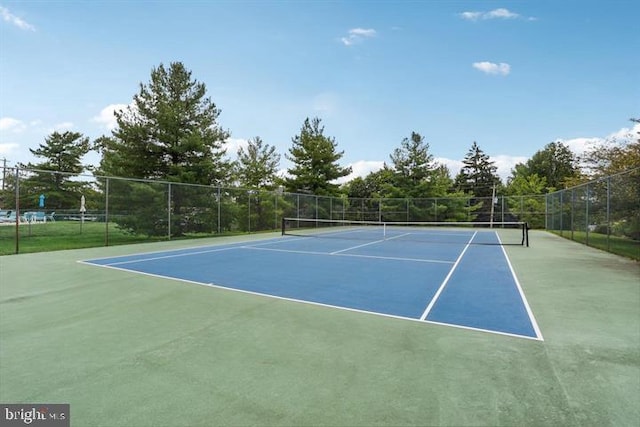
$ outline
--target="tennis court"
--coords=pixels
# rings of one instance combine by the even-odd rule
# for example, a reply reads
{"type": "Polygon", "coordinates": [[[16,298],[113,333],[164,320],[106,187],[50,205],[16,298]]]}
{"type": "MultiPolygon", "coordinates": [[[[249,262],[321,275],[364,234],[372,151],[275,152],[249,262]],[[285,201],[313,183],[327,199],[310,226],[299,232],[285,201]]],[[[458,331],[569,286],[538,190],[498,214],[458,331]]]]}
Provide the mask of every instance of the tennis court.
{"type": "Polygon", "coordinates": [[[531,231],[529,248],[523,243],[521,231],[502,228],[437,229],[336,227],[294,227],[285,232],[191,241],[174,241],[0,257],[0,402],[69,403],[74,426],[394,425],[530,425],[534,426],[635,425],[640,418],[640,268],[636,262],[572,242],[543,231],[531,231]]]}
{"type": "Polygon", "coordinates": [[[452,224],[414,223],[390,226],[386,223],[289,219],[284,221],[283,237],[254,243],[188,249],[83,261],[88,264],[119,269],[209,286],[215,286],[268,296],[370,313],[537,339],[542,338],[525,296],[503,248],[499,230],[523,247],[524,240],[520,234],[525,224],[497,224],[476,229],[472,223],[454,228],[452,224]]]}

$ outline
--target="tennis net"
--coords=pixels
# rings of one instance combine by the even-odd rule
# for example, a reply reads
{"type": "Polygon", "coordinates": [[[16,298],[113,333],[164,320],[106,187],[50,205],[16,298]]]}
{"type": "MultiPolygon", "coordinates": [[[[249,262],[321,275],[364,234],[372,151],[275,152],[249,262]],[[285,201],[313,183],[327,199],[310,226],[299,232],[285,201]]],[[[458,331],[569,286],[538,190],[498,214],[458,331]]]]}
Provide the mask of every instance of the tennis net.
{"type": "Polygon", "coordinates": [[[282,235],[359,240],[387,240],[416,241],[428,243],[448,243],[490,245],[514,245],[529,246],[528,227],[527,222],[389,222],[288,218],[282,218],[282,235]]]}

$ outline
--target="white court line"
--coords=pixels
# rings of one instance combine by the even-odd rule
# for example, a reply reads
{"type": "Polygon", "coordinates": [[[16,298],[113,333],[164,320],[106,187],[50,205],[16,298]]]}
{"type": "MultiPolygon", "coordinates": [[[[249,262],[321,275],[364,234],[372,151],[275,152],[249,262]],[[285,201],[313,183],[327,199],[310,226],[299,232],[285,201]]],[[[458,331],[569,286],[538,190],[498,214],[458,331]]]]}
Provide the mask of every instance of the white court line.
{"type": "Polygon", "coordinates": [[[173,280],[180,282],[219,289],[233,292],[237,292],[267,298],[305,304],[333,309],[337,309],[352,312],[373,315],[377,316],[430,324],[466,330],[475,331],[499,335],[541,341],[541,339],[528,336],[472,327],[441,322],[430,321],[411,317],[383,313],[316,302],[281,296],[265,293],[240,289],[234,287],[196,281],[157,274],[138,271],[120,267],[116,267],[109,265],[91,264],[89,265],[105,268],[157,278],[173,280]]]}
{"type": "Polygon", "coordinates": [[[436,263],[453,264],[453,261],[429,259],[404,258],[398,257],[393,257],[379,256],[355,254],[333,253],[309,251],[291,250],[271,248],[263,248],[251,246],[245,246],[241,249],[257,250],[301,254],[328,256],[337,256],[361,258],[366,258],[401,261],[421,262],[430,263],[436,263]]]}
{"type": "Polygon", "coordinates": [[[435,304],[437,300],[442,292],[444,288],[452,276],[453,273],[459,264],[462,258],[472,242],[477,233],[477,230],[468,242],[455,262],[451,269],[438,289],[436,293],[430,302],[420,318],[420,320],[424,321],[435,304]]]}
{"type": "MultiPolygon", "coordinates": [[[[235,249],[239,249],[248,247],[242,243],[238,242],[237,243],[225,244],[217,246],[208,245],[199,247],[204,248],[214,248],[205,250],[192,251],[193,248],[189,248],[174,250],[166,250],[127,255],[123,255],[99,258],[88,260],[81,260],[77,262],[94,265],[96,264],[91,261],[96,261],[112,259],[129,258],[147,255],[169,253],[169,255],[156,256],[147,258],[139,258],[105,264],[103,265],[117,265],[171,258],[217,252],[235,249]],[[179,251],[181,253],[172,253],[179,251]]],[[[304,238],[298,238],[296,239],[283,239],[273,240],[271,239],[257,243],[251,246],[259,246],[275,244],[297,240],[301,240],[304,238]]]]}
{"type": "MultiPolygon", "coordinates": [[[[506,252],[505,247],[501,245],[502,247],[502,251],[506,260],[524,305],[532,325],[537,336],[539,340],[543,341],[543,336],[531,309],[529,305],[523,290],[521,286],[508,256],[506,252]]],[[[497,232],[496,233],[499,242],[502,243],[500,238],[497,232]]]]}
{"type": "MultiPolygon", "coordinates": [[[[137,256],[141,256],[157,254],[162,254],[178,252],[189,251],[200,248],[202,249],[207,248],[234,248],[246,245],[248,242],[233,242],[229,243],[211,244],[187,247],[183,248],[167,249],[163,249],[152,251],[134,253],[126,255],[114,255],[96,258],[92,258],[89,260],[78,260],[79,263],[86,263],[89,261],[97,261],[121,258],[128,258],[137,256]]],[[[278,243],[288,241],[293,241],[290,239],[282,239],[282,237],[255,240],[260,245],[264,245],[278,243]]],[[[90,262],[88,263],[92,265],[97,265],[90,262]]],[[[302,238],[298,238],[295,240],[302,240],[302,238]]],[[[174,254],[178,256],[183,254],[174,254]]]]}
{"type": "Polygon", "coordinates": [[[355,246],[340,250],[329,253],[332,255],[335,255],[340,253],[367,246],[383,242],[401,237],[411,234],[412,233],[405,233],[387,239],[383,239],[355,246]]]}
{"type": "MultiPolygon", "coordinates": [[[[126,264],[141,262],[152,261],[163,259],[173,258],[208,253],[218,252],[236,249],[241,249],[243,246],[236,246],[234,247],[228,247],[201,251],[191,252],[161,256],[146,258],[136,259],[111,263],[109,264],[103,264],[110,266],[126,264]]],[[[86,263],[92,264],[90,261],[86,263]]],[[[97,263],[92,265],[98,265],[97,263]]]]}

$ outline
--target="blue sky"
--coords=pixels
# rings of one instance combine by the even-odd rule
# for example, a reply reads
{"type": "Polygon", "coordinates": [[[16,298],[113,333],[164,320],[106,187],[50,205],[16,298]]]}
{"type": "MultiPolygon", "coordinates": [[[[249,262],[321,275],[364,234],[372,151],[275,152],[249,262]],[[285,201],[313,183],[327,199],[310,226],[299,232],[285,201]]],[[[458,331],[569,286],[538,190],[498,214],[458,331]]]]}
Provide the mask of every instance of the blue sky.
{"type": "Polygon", "coordinates": [[[222,111],[219,124],[230,131],[229,154],[255,135],[278,148],[283,169],[291,165],[283,158],[306,117],[321,117],[326,135],[335,137],[340,150],[344,150],[343,165],[352,164],[357,175],[378,168],[413,130],[422,134],[430,145],[430,152],[454,174],[474,141],[499,167],[501,176],[552,141],[561,140],[579,153],[592,143],[629,133],[630,117],[640,117],[640,2],[629,0],[587,1],[333,1],[0,1],[0,159],[6,158],[10,166],[36,160],[27,149],[37,147],[53,130],[74,130],[92,138],[111,133],[113,109],[129,104],[154,67],[180,60],[204,84],[211,99],[222,111]]]}

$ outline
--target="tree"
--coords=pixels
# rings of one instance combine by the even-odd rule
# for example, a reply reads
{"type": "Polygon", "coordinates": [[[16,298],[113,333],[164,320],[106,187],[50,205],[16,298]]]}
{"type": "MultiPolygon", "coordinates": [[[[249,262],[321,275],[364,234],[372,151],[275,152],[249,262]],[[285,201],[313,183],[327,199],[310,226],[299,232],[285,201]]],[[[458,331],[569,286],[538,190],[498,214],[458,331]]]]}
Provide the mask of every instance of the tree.
{"type": "Polygon", "coordinates": [[[21,193],[30,195],[26,200],[25,208],[38,208],[38,198],[40,194],[45,195],[46,199],[46,207],[50,209],[78,209],[80,198],[83,192],[89,192],[90,184],[73,179],[85,171],[85,167],[82,163],[82,157],[90,151],[90,143],[88,138],[77,132],[66,131],[62,133],[56,131],[45,138],[45,142],[36,149],[29,149],[33,155],[46,160],[39,163],[20,164],[21,168],[36,170],[27,178],[20,181],[21,193]]]}
{"type": "Polygon", "coordinates": [[[287,159],[293,162],[294,166],[288,170],[290,177],[284,180],[288,192],[303,192],[318,195],[339,195],[339,186],[332,181],[348,175],[352,172],[351,167],[341,167],[337,162],[343,157],[344,151],[338,152],[335,138],[324,136],[324,129],[319,118],[312,119],[306,118],[299,134],[292,138],[293,145],[289,150],[289,155],[284,155],[287,159]]]}
{"type": "Polygon", "coordinates": [[[371,172],[364,177],[357,177],[344,185],[344,191],[348,198],[377,198],[386,197],[385,190],[387,187],[392,188],[394,184],[394,171],[385,163],[381,169],[371,172]]]}
{"type": "Polygon", "coordinates": [[[226,180],[228,176],[230,165],[224,158],[225,152],[224,145],[229,133],[221,129],[217,122],[220,111],[206,94],[205,84],[192,79],[191,74],[181,62],[173,62],[167,70],[162,63],[151,71],[151,81],[147,85],[141,84],[139,93],[134,96],[134,103],[125,110],[115,112],[118,126],[113,132],[114,139],[107,141],[103,154],[105,160],[101,165],[104,172],[109,173],[114,169],[128,177],[163,180],[186,183],[209,184],[226,180]]]}
{"type": "Polygon", "coordinates": [[[545,219],[544,214],[546,207],[545,194],[547,190],[546,178],[540,177],[535,173],[530,175],[522,173],[518,173],[518,164],[513,177],[509,181],[506,192],[509,196],[507,198],[507,206],[512,220],[526,221],[531,228],[542,228],[545,224],[545,219]]]}
{"type": "Polygon", "coordinates": [[[549,191],[566,187],[573,180],[579,176],[579,169],[576,155],[563,143],[558,141],[547,144],[543,149],[536,152],[525,164],[525,168],[521,171],[526,177],[535,174],[541,178],[545,178],[549,191]]]}
{"type": "Polygon", "coordinates": [[[248,141],[247,149],[240,147],[237,154],[238,158],[235,164],[235,173],[238,181],[241,186],[248,189],[241,197],[237,197],[239,208],[237,217],[239,228],[244,231],[251,231],[273,229],[276,225],[274,220],[276,209],[282,210],[286,203],[280,195],[271,191],[264,191],[273,189],[277,180],[277,172],[281,155],[276,153],[276,147],[263,143],[261,137],[257,136],[248,141]]]}
{"type": "Polygon", "coordinates": [[[443,173],[448,174],[448,170],[435,163],[433,155],[429,153],[429,145],[419,133],[413,131],[410,137],[402,140],[400,147],[395,149],[390,156],[395,174],[395,189],[393,197],[399,197],[422,198],[440,196],[446,193],[450,183],[442,180],[443,173]]]}
{"type": "Polygon", "coordinates": [[[497,168],[488,155],[483,152],[475,141],[463,160],[464,165],[455,179],[455,184],[458,190],[473,196],[469,203],[469,207],[470,211],[475,211],[473,217],[469,214],[471,220],[486,221],[491,219],[493,197],[496,193],[496,189],[501,185],[500,179],[496,173],[497,168]]]}
{"type": "Polygon", "coordinates": [[[455,184],[459,190],[472,194],[477,197],[492,197],[494,188],[501,184],[500,177],[496,174],[497,168],[488,155],[483,152],[478,145],[477,142],[473,142],[472,146],[466,155],[463,161],[464,165],[455,180],[455,184]]]}
{"type": "Polygon", "coordinates": [[[277,172],[280,160],[280,155],[276,153],[276,147],[268,144],[264,144],[261,137],[257,136],[253,139],[249,139],[246,151],[243,147],[240,147],[237,153],[238,159],[235,165],[235,172],[241,186],[254,189],[272,189],[277,179],[277,172]]]}
{"type": "Polygon", "coordinates": [[[636,240],[640,240],[640,131],[637,126],[640,120],[631,118],[631,121],[636,124],[635,128],[628,133],[624,139],[597,146],[585,155],[584,160],[591,172],[590,179],[597,179],[589,186],[591,202],[603,204],[606,202],[610,211],[609,223],[614,234],[626,236],[636,240]],[[636,135],[632,135],[635,130],[636,135]]]}
{"type": "MultiPolygon", "coordinates": [[[[149,84],[140,84],[140,92],[134,96],[133,105],[115,113],[117,125],[112,138],[102,138],[99,143],[103,155],[99,170],[102,174],[203,185],[221,184],[229,181],[232,164],[225,158],[224,145],[230,134],[221,129],[217,121],[220,111],[207,95],[205,85],[193,79],[191,73],[179,62],[174,62],[167,68],[162,64],[152,70],[149,84]]],[[[170,200],[171,234],[178,235],[201,228],[192,222],[190,218],[203,217],[203,210],[209,209],[210,193],[193,187],[135,184],[121,182],[122,188],[114,189],[125,193],[118,199],[112,199],[112,205],[127,211],[128,215],[120,217],[120,226],[133,232],[142,232],[152,235],[165,234],[167,213],[163,212],[166,200],[170,200]],[[137,209],[153,209],[154,214],[145,216],[144,220],[132,221],[137,209]],[[139,205],[130,197],[139,193],[142,198],[139,205]],[[160,204],[154,209],[147,204],[151,201],[160,204]]]]}
{"type": "MultiPolygon", "coordinates": [[[[636,136],[633,135],[633,130],[630,130],[626,137],[622,140],[613,140],[608,144],[597,146],[586,153],[583,159],[591,173],[591,178],[611,175],[640,166],[640,130],[636,130],[636,136]]],[[[633,123],[640,124],[640,119],[630,119],[633,123]]]]}

